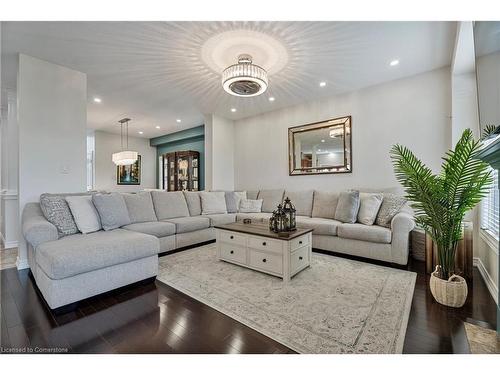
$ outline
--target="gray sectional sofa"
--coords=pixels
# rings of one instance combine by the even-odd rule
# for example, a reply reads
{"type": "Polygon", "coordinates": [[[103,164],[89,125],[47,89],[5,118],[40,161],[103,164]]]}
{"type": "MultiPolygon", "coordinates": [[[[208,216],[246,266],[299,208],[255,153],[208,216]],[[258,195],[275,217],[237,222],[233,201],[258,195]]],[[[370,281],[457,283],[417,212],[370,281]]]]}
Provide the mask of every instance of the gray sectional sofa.
{"type": "Polygon", "coordinates": [[[64,236],[60,238],[56,227],[46,220],[38,203],[29,203],[25,206],[22,217],[22,231],[28,243],[28,261],[35,280],[48,305],[53,309],[126,285],[145,279],[156,276],[158,268],[158,254],[215,239],[215,226],[249,218],[254,222],[267,223],[275,206],[288,196],[297,208],[297,226],[313,229],[313,248],[359,256],[399,264],[407,264],[409,234],[415,225],[410,210],[405,208],[395,215],[389,228],[374,225],[346,224],[333,219],[338,197],[338,193],[315,191],[289,191],[277,190],[246,191],[249,199],[263,199],[262,212],[258,213],[229,212],[224,214],[202,215],[200,195],[196,192],[178,192],[150,191],[137,194],[123,194],[132,223],[114,230],[64,236]]]}

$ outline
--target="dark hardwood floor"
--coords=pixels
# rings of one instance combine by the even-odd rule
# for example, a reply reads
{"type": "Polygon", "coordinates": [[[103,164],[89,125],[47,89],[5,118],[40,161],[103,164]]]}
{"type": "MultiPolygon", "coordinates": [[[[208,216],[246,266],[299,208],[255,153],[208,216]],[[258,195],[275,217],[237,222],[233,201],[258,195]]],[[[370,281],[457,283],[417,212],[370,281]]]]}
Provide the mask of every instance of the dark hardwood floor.
{"type": "MultiPolygon", "coordinates": [[[[49,348],[51,352],[96,353],[294,353],[286,347],[203,304],[159,282],[139,283],[81,302],[75,310],[57,315],[52,313],[46,306],[38,292],[27,270],[8,269],[0,272],[1,294],[1,346],[3,354],[19,347],[22,352],[45,352],[49,348]]],[[[404,353],[468,353],[468,346],[462,321],[472,320],[485,322],[494,328],[496,324],[496,306],[477,270],[474,270],[474,280],[469,286],[469,296],[465,306],[459,309],[446,308],[435,302],[429,291],[428,278],[424,273],[424,263],[412,260],[407,268],[418,273],[412,306],[404,347],[404,353]]]]}

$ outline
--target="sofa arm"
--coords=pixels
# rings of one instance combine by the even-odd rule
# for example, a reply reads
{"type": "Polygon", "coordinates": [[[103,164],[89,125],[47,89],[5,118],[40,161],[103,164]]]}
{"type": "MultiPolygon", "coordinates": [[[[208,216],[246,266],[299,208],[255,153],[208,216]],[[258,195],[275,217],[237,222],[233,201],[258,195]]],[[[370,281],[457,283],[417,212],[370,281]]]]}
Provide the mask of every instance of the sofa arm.
{"type": "Polygon", "coordinates": [[[38,203],[27,203],[23,209],[22,220],[22,229],[23,235],[27,242],[31,244],[34,249],[39,245],[45,242],[56,240],[59,238],[57,228],[44,217],[42,212],[38,203]]]}
{"type": "Polygon", "coordinates": [[[399,264],[406,265],[408,261],[409,247],[409,235],[415,226],[413,215],[408,212],[403,211],[396,214],[391,221],[392,238],[391,245],[392,262],[399,264]]]}

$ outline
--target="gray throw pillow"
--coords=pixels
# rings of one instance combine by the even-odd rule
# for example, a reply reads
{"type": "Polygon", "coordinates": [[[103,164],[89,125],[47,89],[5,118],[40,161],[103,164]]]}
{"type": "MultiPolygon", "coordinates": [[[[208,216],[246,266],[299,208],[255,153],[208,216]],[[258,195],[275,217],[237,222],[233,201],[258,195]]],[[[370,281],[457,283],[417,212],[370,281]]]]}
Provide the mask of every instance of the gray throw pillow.
{"type": "Polygon", "coordinates": [[[357,218],[358,222],[365,225],[373,225],[375,221],[383,200],[383,193],[366,193],[360,192],[360,206],[357,218]]]}
{"type": "Polygon", "coordinates": [[[247,195],[246,191],[235,191],[233,192],[226,192],[225,195],[226,204],[228,213],[237,213],[238,211],[241,199],[246,199],[247,195]]]}
{"type": "Polygon", "coordinates": [[[46,219],[56,227],[60,236],[64,236],[78,233],[78,229],[66,200],[63,196],[59,196],[50,194],[42,194],[40,197],[40,207],[46,219]]]}
{"type": "Polygon", "coordinates": [[[359,191],[346,191],[340,193],[335,213],[335,220],[337,220],[346,223],[356,223],[360,202],[359,191]]]}
{"type": "Polygon", "coordinates": [[[74,219],[78,228],[80,232],[85,234],[94,232],[98,231],[102,228],[101,225],[99,216],[97,211],[92,201],[92,196],[88,195],[84,195],[82,196],[67,196],[66,200],[69,206],[74,219]]]}
{"type": "Polygon", "coordinates": [[[109,194],[97,194],[93,195],[93,202],[100,216],[102,226],[105,231],[112,230],[131,223],[126,204],[122,195],[118,193],[113,193],[109,194]]]}
{"type": "Polygon", "coordinates": [[[403,197],[393,194],[384,194],[383,200],[375,222],[377,225],[386,227],[390,228],[392,219],[401,209],[406,203],[407,199],[403,197]]]}

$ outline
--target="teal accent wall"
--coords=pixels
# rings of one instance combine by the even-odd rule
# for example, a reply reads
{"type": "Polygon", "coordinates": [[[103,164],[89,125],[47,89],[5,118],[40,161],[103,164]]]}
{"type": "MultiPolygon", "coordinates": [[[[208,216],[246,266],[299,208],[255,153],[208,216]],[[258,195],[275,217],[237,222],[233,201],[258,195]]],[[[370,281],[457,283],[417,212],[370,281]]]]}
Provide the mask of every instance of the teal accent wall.
{"type": "Polygon", "coordinates": [[[157,148],[156,156],[156,172],[157,188],[161,188],[161,183],[159,180],[159,175],[158,171],[159,167],[159,156],[165,153],[179,151],[198,151],[200,154],[199,167],[200,165],[199,174],[199,190],[203,190],[205,186],[205,172],[204,167],[205,151],[204,142],[205,138],[204,129],[204,125],[196,127],[150,139],[150,145],[157,148]]]}

